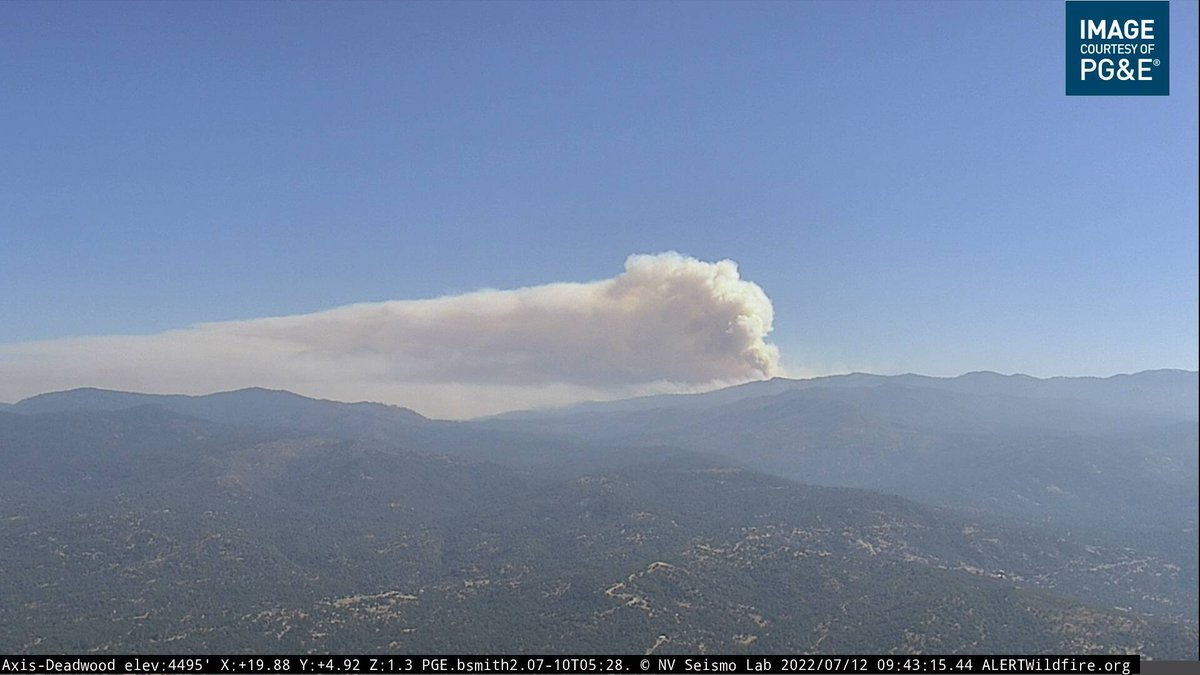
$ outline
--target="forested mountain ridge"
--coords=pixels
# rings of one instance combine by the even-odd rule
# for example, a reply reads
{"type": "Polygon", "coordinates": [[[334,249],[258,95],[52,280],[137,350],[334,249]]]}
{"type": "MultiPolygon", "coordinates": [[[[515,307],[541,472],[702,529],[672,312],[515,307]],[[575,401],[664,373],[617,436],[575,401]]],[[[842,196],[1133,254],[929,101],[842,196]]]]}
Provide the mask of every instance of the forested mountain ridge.
{"type": "MultiPolygon", "coordinates": [[[[1197,491],[1197,426],[1196,421],[1058,399],[960,393],[888,383],[875,386],[808,386],[760,396],[740,396],[718,404],[666,406],[633,410],[583,412],[480,421],[481,426],[556,435],[562,438],[648,446],[668,445],[721,454],[750,467],[809,483],[867,488],[974,512],[1049,524],[1064,530],[1107,532],[1119,540],[1153,534],[1164,547],[1177,546],[1183,553],[1180,561],[1194,570],[1197,491]]],[[[1146,395],[1157,401],[1195,373],[1182,373],[1166,391],[1146,395]]]]}
{"type": "MultiPolygon", "coordinates": [[[[455,453],[416,451],[378,441],[218,424],[146,405],[122,410],[0,415],[0,544],[6,565],[0,614],[0,650],[12,653],[234,651],[643,652],[667,635],[657,652],[1036,652],[1135,651],[1158,657],[1195,658],[1196,624],[1168,619],[1187,580],[1171,561],[970,517],[867,491],[807,486],[735,466],[720,458],[668,449],[615,449],[572,474],[567,465],[514,462],[507,466],[455,453]]],[[[532,455],[588,455],[560,441],[544,440],[532,455]]]]}
{"type": "Polygon", "coordinates": [[[285,391],[260,388],[250,388],[197,396],[145,394],[90,388],[82,388],[43,394],[24,399],[11,406],[10,411],[24,413],[118,410],[144,405],[155,405],[177,413],[226,424],[295,429],[325,433],[344,433],[365,434],[390,431],[396,427],[423,422],[427,419],[408,408],[368,402],[352,403],[314,399],[285,391]]]}
{"type": "Polygon", "coordinates": [[[1072,401],[1091,407],[1125,410],[1167,418],[1198,420],[1200,372],[1171,369],[1161,369],[1103,377],[1062,377],[1038,378],[1020,374],[1006,375],[988,371],[977,371],[954,377],[934,377],[912,374],[886,376],[863,373],[796,379],[778,377],[696,394],[656,395],[606,402],[588,402],[558,408],[508,413],[496,416],[495,419],[525,419],[567,416],[582,413],[592,414],[683,407],[699,408],[722,405],[740,400],[808,389],[871,388],[889,385],[900,387],[945,391],[957,394],[1039,399],[1044,404],[1072,401]]]}

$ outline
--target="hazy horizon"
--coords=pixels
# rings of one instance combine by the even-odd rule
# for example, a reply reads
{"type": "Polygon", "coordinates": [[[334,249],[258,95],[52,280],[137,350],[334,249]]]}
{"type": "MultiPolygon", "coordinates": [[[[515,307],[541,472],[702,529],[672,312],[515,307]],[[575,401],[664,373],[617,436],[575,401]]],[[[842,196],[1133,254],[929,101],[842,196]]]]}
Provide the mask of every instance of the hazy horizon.
{"type": "Polygon", "coordinates": [[[427,414],[421,410],[404,404],[372,399],[342,399],[290,389],[258,386],[254,385],[235,389],[182,391],[151,391],[120,389],[84,385],[67,389],[53,389],[37,392],[18,398],[0,401],[0,405],[14,405],[22,401],[45,395],[76,391],[105,391],[118,393],[198,397],[252,390],[294,394],[310,399],[352,404],[364,403],[396,406],[408,409],[432,420],[459,421],[477,420],[512,412],[535,411],[548,411],[570,407],[583,403],[603,403],[657,396],[700,394],[756,382],[785,381],[810,381],[851,376],[890,377],[916,376],[942,380],[952,380],[972,375],[995,375],[1006,378],[1030,378],[1041,381],[1066,379],[1105,380],[1114,378],[1135,376],[1148,373],[1171,372],[1200,375],[1199,371],[1173,368],[1151,368],[1132,372],[1103,375],[1065,375],[1037,376],[1024,373],[1002,373],[990,370],[978,370],[946,376],[931,375],[910,372],[898,373],[871,373],[859,371],[795,377],[780,375],[758,380],[749,380],[738,384],[707,387],[697,387],[687,391],[679,390],[630,395],[626,397],[595,399],[582,399],[565,403],[523,408],[504,409],[472,416],[442,417],[427,414]]]}

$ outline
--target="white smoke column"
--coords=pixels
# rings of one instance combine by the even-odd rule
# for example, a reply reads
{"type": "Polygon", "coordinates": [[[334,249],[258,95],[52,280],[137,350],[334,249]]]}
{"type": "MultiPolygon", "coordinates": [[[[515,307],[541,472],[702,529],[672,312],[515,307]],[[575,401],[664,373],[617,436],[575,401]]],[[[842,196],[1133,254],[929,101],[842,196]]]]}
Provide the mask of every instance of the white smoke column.
{"type": "Polygon", "coordinates": [[[612,279],[586,283],[558,283],[507,291],[485,290],[457,296],[353,305],[310,314],[208,324],[149,336],[94,337],[0,346],[0,400],[71,386],[97,386],[152,391],[200,392],[243,386],[269,386],[344,398],[371,397],[428,409],[403,392],[425,392],[418,399],[443,401],[443,414],[470,414],[472,386],[496,408],[496,391],[510,392],[512,400],[528,402],[535,392],[556,392],[533,400],[608,397],[640,385],[667,382],[683,386],[769,377],[778,372],[779,350],[765,341],[774,321],[771,301],[757,284],[741,279],[734,261],[705,262],[672,252],[628,257],[624,272],[612,279]]]}

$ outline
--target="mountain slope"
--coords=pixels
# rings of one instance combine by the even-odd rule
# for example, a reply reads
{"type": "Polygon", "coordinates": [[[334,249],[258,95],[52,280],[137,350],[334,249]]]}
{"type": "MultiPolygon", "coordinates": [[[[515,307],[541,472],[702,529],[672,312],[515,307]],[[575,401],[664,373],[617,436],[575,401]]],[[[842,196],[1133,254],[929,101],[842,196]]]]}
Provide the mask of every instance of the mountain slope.
{"type": "MultiPolygon", "coordinates": [[[[1155,370],[1104,378],[1090,377],[1058,377],[1041,379],[1023,375],[1005,375],[983,371],[947,378],[911,374],[888,376],[859,373],[803,379],[776,378],[739,385],[701,394],[649,396],[616,401],[583,403],[556,409],[516,412],[499,415],[493,419],[521,420],[544,419],[585,414],[628,412],[680,408],[711,408],[750,399],[809,389],[858,389],[888,386],[939,391],[976,396],[1034,399],[1042,405],[1063,407],[1073,413],[1097,409],[1119,414],[1134,423],[1149,420],[1197,420],[1200,403],[1200,372],[1179,370],[1155,370]]],[[[1103,420],[1101,415],[1092,415],[1094,420],[1103,420]]]]}
{"type": "Polygon", "coordinates": [[[1192,422],[1139,416],[1137,424],[1104,408],[1088,409],[1075,402],[957,393],[889,384],[884,386],[809,388],[741,399],[705,408],[679,407],[480,422],[483,426],[623,444],[668,445],[728,456],[751,467],[808,482],[882,490],[929,502],[1069,527],[1135,531],[1147,528],[1179,533],[1195,531],[1197,494],[1197,426],[1192,422]]]}
{"type": "Polygon", "coordinates": [[[147,406],[116,411],[0,416],[0,553],[6,565],[0,580],[0,651],[14,653],[99,652],[490,651],[641,653],[667,635],[658,652],[741,651],[807,652],[866,651],[1028,652],[1137,651],[1161,657],[1194,658],[1195,623],[1176,623],[1097,606],[1131,599],[1165,616],[1181,575],[1164,560],[1131,558],[1126,551],[1049,538],[1035,530],[996,525],[866,491],[812,487],[734,467],[719,459],[669,450],[641,450],[571,474],[565,468],[509,467],[446,453],[415,452],[375,441],[295,436],[294,432],[230,427],[147,406]],[[1033,586],[1094,598],[1086,604],[1033,590],[1033,586]],[[1126,575],[1135,562],[1148,574],[1126,575]]]}
{"type": "Polygon", "coordinates": [[[330,435],[385,435],[428,421],[424,417],[410,409],[376,403],[347,403],[309,398],[285,391],[254,388],[198,396],[145,394],[88,388],[43,394],[25,399],[13,405],[9,412],[32,413],[118,410],[145,405],[156,405],[173,412],[224,424],[251,426],[263,428],[283,428],[330,435]]]}

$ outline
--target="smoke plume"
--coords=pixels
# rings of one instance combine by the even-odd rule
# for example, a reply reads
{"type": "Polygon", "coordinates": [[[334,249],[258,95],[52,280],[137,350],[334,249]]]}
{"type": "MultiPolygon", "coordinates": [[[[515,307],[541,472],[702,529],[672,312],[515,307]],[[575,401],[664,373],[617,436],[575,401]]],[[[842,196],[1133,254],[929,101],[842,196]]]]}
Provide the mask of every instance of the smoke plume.
{"type": "Polygon", "coordinates": [[[199,393],[248,386],[268,386],[334,398],[386,400],[438,416],[461,417],[532,405],[543,405],[769,377],[778,371],[779,351],[765,340],[772,329],[773,308],[761,287],[741,278],[733,261],[706,262],[672,253],[629,256],[623,272],[614,278],[586,283],[555,283],[512,290],[483,290],[456,296],[352,305],[309,314],[204,324],[154,335],[88,337],[0,346],[0,398],[13,399],[55,389],[90,386],[157,392],[199,393]]]}

